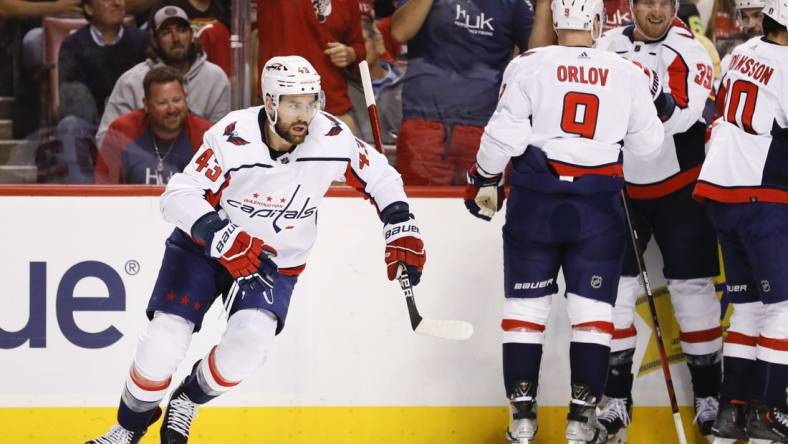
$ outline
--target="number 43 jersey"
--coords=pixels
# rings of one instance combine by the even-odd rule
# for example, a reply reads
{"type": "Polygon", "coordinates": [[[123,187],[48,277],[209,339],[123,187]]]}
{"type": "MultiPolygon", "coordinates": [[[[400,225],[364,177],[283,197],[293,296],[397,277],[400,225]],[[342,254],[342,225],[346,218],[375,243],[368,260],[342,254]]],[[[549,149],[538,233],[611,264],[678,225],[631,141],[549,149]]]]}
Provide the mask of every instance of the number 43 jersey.
{"type": "Polygon", "coordinates": [[[619,190],[623,186],[621,156],[622,146],[636,157],[653,157],[660,148],[664,132],[651,99],[649,80],[641,68],[613,53],[585,47],[549,46],[528,51],[511,61],[505,72],[497,108],[485,128],[477,158],[478,165],[484,172],[493,174],[502,172],[510,158],[515,158],[513,182],[543,192],[552,192],[556,187],[567,188],[570,181],[575,193],[609,191],[612,181],[619,190]],[[601,190],[579,190],[580,184],[602,184],[601,190]],[[544,173],[549,170],[556,177],[554,182],[544,173]],[[573,180],[582,176],[594,176],[586,180],[573,180]]]}
{"type": "Polygon", "coordinates": [[[634,39],[635,27],[631,25],[613,29],[605,33],[596,44],[597,48],[610,51],[653,70],[662,78],[663,87],[669,101],[668,108],[660,111],[665,131],[664,148],[658,157],[645,162],[635,158],[629,159],[626,153],[624,170],[629,197],[637,199],[649,199],[667,195],[695,182],[704,158],[706,122],[702,121],[702,114],[712,86],[713,74],[711,59],[706,51],[693,35],[679,20],[675,19],[665,36],[658,41],[642,42],[634,39]]]}
{"type": "Polygon", "coordinates": [[[218,210],[250,234],[261,239],[276,249],[278,254],[274,260],[280,269],[302,267],[316,238],[318,207],[333,181],[344,180],[364,193],[381,210],[392,203],[406,200],[401,178],[384,156],[354,137],[346,126],[330,114],[320,112],[311,120],[305,140],[289,152],[272,157],[261,131],[268,124],[261,106],[230,112],[205,133],[202,146],[182,172],[172,177],[162,197],[161,206],[164,218],[189,235],[195,221],[209,212],[218,210]]]}
{"type": "Polygon", "coordinates": [[[761,201],[788,204],[788,47],[769,42],[762,37],[756,37],[739,46],[733,51],[717,97],[717,106],[723,116],[713,123],[708,152],[695,191],[696,196],[729,203],[761,201]]]}

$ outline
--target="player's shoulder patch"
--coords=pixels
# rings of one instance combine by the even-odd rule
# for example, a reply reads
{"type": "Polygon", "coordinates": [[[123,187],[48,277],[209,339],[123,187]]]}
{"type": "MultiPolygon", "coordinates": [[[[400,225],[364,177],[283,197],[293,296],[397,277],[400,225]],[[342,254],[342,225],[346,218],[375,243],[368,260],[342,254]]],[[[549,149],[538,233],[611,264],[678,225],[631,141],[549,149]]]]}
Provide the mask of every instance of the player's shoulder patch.
{"type": "Polygon", "coordinates": [[[343,127],[338,119],[328,113],[322,112],[321,114],[330,121],[331,125],[327,132],[323,135],[330,137],[333,137],[338,135],[343,131],[343,127]]]}
{"type": "Polygon", "coordinates": [[[247,140],[240,136],[238,131],[236,129],[237,121],[233,121],[226,125],[223,132],[223,136],[226,137],[226,141],[234,145],[239,146],[250,144],[247,140]]]}

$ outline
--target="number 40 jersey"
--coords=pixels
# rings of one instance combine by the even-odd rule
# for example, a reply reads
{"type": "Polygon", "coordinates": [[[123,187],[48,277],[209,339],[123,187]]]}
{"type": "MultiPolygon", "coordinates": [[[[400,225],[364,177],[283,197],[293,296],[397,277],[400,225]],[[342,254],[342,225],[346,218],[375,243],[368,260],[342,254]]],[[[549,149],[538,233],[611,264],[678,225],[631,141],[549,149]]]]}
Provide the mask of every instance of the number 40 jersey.
{"type": "Polygon", "coordinates": [[[733,51],[717,97],[717,106],[723,116],[714,122],[708,151],[695,192],[695,196],[728,203],[737,203],[761,201],[788,204],[788,47],[769,42],[762,37],[756,37],[739,46],[733,51]]]}

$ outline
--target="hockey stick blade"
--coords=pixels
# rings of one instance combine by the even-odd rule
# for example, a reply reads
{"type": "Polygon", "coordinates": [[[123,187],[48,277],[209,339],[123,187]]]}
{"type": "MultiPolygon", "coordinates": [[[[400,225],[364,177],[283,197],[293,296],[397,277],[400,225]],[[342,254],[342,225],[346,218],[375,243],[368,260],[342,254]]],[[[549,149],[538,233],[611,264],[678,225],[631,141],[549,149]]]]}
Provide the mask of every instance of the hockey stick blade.
{"type": "Polygon", "coordinates": [[[422,319],[418,326],[413,330],[417,333],[434,337],[452,340],[465,340],[469,338],[473,335],[473,326],[468,322],[457,320],[444,320],[422,319]]]}
{"type": "Polygon", "coordinates": [[[400,264],[400,269],[399,282],[405,296],[412,329],[417,333],[430,336],[453,340],[465,340],[471,337],[474,331],[473,327],[470,323],[458,320],[438,320],[423,318],[420,314],[416,306],[414,295],[406,267],[400,264]]]}

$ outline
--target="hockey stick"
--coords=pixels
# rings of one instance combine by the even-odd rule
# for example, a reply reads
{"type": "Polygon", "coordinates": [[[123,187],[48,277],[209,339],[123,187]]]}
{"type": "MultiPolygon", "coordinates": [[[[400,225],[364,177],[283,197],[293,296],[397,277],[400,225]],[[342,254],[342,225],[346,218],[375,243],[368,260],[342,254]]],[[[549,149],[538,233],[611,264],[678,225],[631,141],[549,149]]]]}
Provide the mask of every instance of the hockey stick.
{"type": "Polygon", "coordinates": [[[687,444],[686,438],[673,383],[670,369],[670,365],[664,345],[663,339],[653,295],[639,242],[638,236],[633,224],[628,200],[625,191],[621,190],[621,196],[624,208],[629,232],[633,245],[636,262],[638,268],[645,288],[648,305],[651,316],[664,377],[671,405],[671,408],[679,444],[687,444]]]}
{"type": "Polygon", "coordinates": [[[457,320],[437,320],[424,318],[420,315],[415,302],[414,295],[407,269],[404,264],[399,264],[399,282],[405,297],[412,328],[416,333],[453,340],[464,340],[470,338],[473,333],[473,326],[468,322],[457,320]]]}
{"type": "Polygon", "coordinates": [[[366,103],[373,135],[375,148],[379,152],[383,153],[381,134],[376,102],[372,86],[369,68],[365,59],[359,63],[359,70],[366,103]]]}
{"type": "MultiPolygon", "coordinates": [[[[473,326],[468,322],[456,320],[440,320],[426,319],[421,316],[416,306],[414,295],[407,269],[404,264],[400,264],[398,277],[400,285],[405,297],[412,328],[416,333],[453,340],[465,340],[473,335],[473,326]]],[[[367,61],[361,61],[359,67],[362,83],[376,150],[382,153],[382,142],[376,104],[367,61]]]]}

